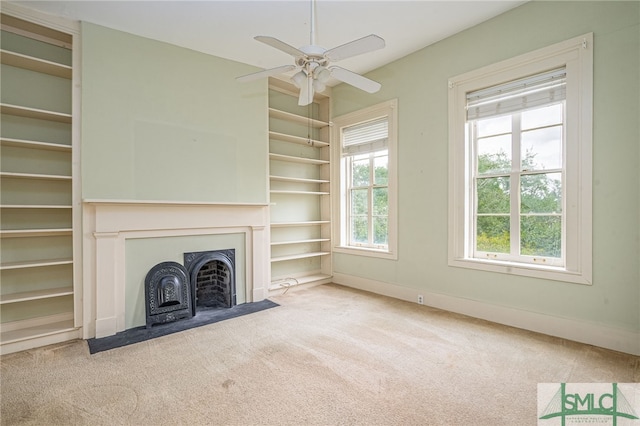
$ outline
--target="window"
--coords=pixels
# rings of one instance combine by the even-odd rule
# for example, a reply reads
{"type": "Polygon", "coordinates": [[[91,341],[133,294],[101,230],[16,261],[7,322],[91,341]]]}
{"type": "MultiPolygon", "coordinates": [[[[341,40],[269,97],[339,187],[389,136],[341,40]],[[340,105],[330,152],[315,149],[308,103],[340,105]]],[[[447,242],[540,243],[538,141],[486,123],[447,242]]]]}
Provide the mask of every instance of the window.
{"type": "Polygon", "coordinates": [[[450,79],[450,190],[449,265],[582,283],[591,283],[591,173],[592,35],[588,34],[526,55],[450,79]]]}
{"type": "Polygon", "coordinates": [[[564,264],[562,237],[566,235],[562,212],[565,168],[563,153],[566,71],[562,68],[513,82],[467,94],[467,136],[472,164],[470,174],[473,193],[471,199],[473,257],[512,260],[525,263],[564,264]]]}
{"type": "Polygon", "coordinates": [[[340,149],[335,151],[338,157],[334,163],[341,165],[337,171],[339,175],[334,181],[340,184],[339,192],[340,197],[337,203],[336,238],[337,244],[336,251],[364,254],[374,256],[396,258],[396,179],[395,175],[396,143],[396,101],[391,101],[373,107],[337,118],[334,122],[334,128],[337,133],[335,140],[339,141],[340,149]]]}

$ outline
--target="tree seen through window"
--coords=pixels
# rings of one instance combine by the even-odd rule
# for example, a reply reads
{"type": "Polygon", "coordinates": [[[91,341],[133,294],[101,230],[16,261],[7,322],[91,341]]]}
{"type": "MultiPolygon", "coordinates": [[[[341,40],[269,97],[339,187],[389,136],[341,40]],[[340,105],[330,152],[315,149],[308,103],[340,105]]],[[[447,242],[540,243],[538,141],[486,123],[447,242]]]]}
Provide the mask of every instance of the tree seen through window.
{"type": "Polygon", "coordinates": [[[476,122],[477,149],[476,208],[476,251],[508,254],[517,249],[517,255],[561,258],[562,254],[562,207],[563,203],[562,140],[562,103],[525,112],[476,122]],[[518,239],[513,241],[513,226],[517,226],[518,239]],[[513,159],[514,151],[520,151],[520,159],[513,159]],[[513,133],[512,123],[520,130],[513,133]],[[519,221],[515,225],[512,220],[519,221]]]}
{"type": "Polygon", "coordinates": [[[351,237],[352,243],[361,244],[372,244],[378,246],[384,246],[388,244],[388,216],[389,212],[388,197],[388,155],[386,149],[367,154],[355,156],[351,161],[351,168],[352,184],[350,189],[351,195],[350,199],[351,205],[351,237]]]}

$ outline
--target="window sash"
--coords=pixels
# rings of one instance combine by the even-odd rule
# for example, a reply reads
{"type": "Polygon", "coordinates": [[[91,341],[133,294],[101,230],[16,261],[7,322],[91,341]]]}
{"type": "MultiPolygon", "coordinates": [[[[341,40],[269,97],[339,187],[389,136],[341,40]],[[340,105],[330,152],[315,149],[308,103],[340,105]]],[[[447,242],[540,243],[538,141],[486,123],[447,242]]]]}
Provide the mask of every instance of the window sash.
{"type": "MultiPolygon", "coordinates": [[[[533,175],[558,173],[562,176],[561,181],[561,200],[564,204],[566,191],[564,175],[565,161],[563,156],[562,168],[537,170],[533,171],[522,168],[521,137],[522,132],[520,116],[521,112],[511,113],[511,170],[500,173],[480,173],[478,166],[478,140],[483,139],[478,137],[475,124],[476,120],[469,120],[467,124],[469,128],[467,133],[471,139],[472,153],[473,158],[469,164],[471,168],[470,175],[472,177],[473,205],[470,211],[471,216],[469,237],[472,257],[479,259],[514,261],[525,263],[542,264],[552,266],[565,266],[566,230],[566,209],[562,206],[559,213],[555,212],[537,213],[525,213],[521,212],[522,177],[533,175]],[[529,255],[521,253],[523,238],[521,232],[522,219],[526,217],[559,217],[561,225],[560,239],[559,243],[561,248],[559,257],[540,255],[529,255]],[[508,252],[478,249],[479,244],[478,237],[479,217],[499,217],[508,218],[509,226],[509,248],[508,252]],[[505,178],[509,181],[509,212],[479,212],[478,195],[478,183],[484,179],[505,178]]],[[[561,124],[564,134],[565,126],[564,117],[561,124]]],[[[544,103],[538,107],[545,107],[544,103]]]]}
{"type": "MultiPolygon", "coordinates": [[[[375,200],[374,193],[375,189],[383,188],[389,190],[388,184],[380,184],[375,182],[375,159],[383,157],[388,158],[388,153],[381,155],[381,151],[386,151],[386,149],[378,150],[369,153],[368,159],[369,165],[369,181],[368,185],[353,185],[353,164],[356,155],[346,155],[343,159],[346,163],[347,176],[346,183],[346,193],[348,194],[347,205],[347,221],[346,219],[348,245],[354,247],[362,247],[388,250],[389,235],[387,229],[386,244],[375,243],[375,227],[376,219],[380,218],[384,218],[388,221],[390,215],[375,214],[374,204],[375,200]],[[367,190],[367,213],[354,213],[353,199],[352,194],[356,191],[362,191],[367,190]],[[366,219],[367,227],[367,242],[357,241],[354,236],[353,222],[354,218],[362,218],[366,219]]],[[[357,161],[363,161],[360,157],[357,161]]]]}

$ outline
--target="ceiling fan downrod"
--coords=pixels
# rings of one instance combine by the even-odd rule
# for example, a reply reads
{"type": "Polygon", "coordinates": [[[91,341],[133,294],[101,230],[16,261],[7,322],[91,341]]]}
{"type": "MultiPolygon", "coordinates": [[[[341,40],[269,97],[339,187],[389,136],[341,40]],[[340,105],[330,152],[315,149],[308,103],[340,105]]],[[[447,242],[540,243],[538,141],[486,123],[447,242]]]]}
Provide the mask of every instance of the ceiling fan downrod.
{"type": "Polygon", "coordinates": [[[315,45],[315,0],[311,0],[311,4],[310,5],[311,9],[310,14],[310,44],[311,46],[315,45]]]}

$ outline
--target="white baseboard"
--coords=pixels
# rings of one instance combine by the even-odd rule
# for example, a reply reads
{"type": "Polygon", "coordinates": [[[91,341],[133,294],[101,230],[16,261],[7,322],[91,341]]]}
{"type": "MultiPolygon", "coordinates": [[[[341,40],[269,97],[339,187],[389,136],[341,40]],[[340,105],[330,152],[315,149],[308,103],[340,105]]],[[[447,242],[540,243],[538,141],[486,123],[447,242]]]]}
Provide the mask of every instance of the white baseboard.
{"type": "Polygon", "coordinates": [[[419,294],[424,296],[424,305],[527,330],[634,355],[640,356],[640,333],[608,327],[571,319],[518,309],[467,299],[430,292],[339,273],[334,273],[333,282],[341,285],[416,303],[419,294]]]}

